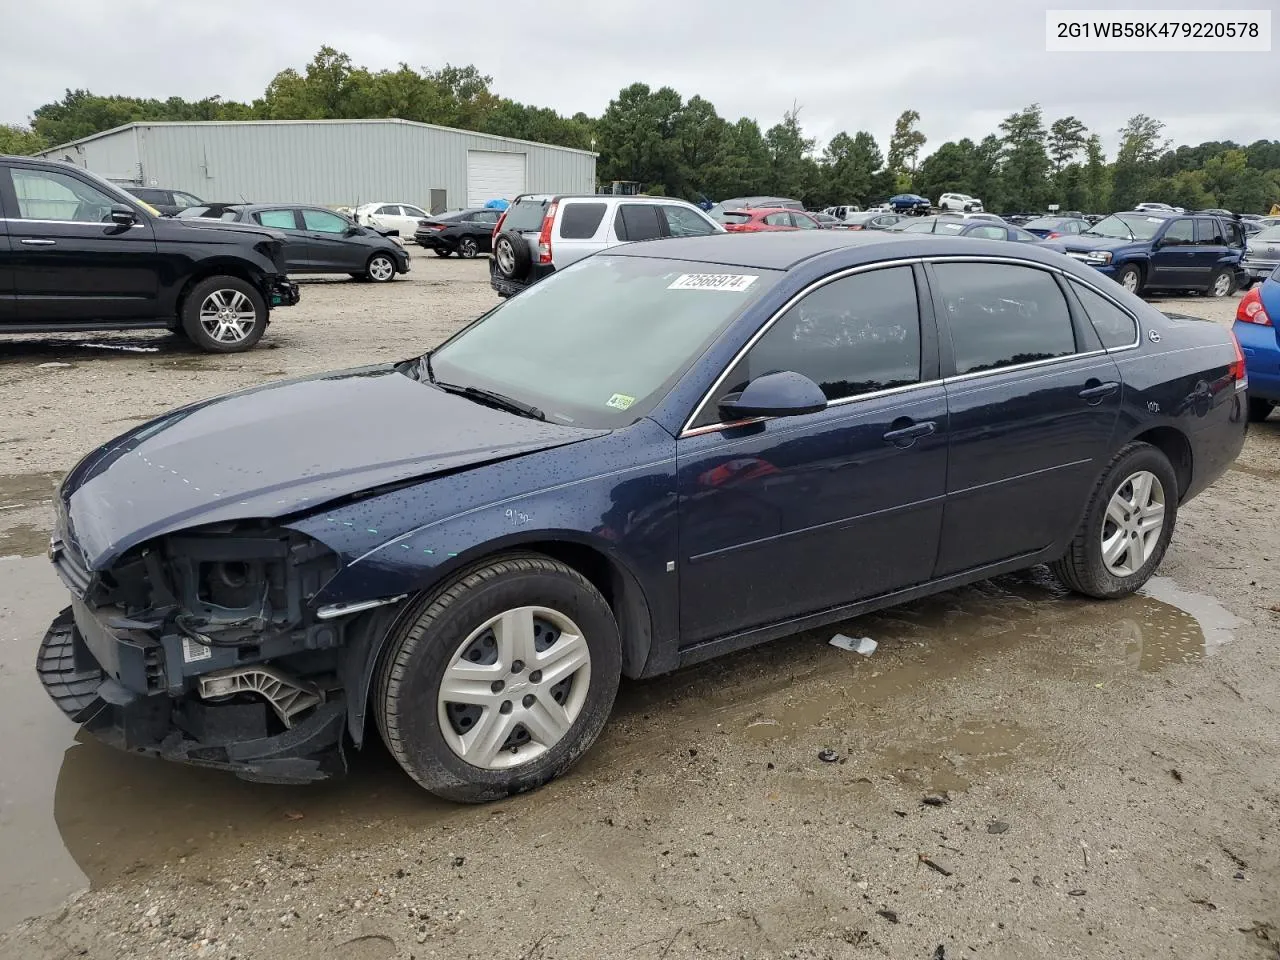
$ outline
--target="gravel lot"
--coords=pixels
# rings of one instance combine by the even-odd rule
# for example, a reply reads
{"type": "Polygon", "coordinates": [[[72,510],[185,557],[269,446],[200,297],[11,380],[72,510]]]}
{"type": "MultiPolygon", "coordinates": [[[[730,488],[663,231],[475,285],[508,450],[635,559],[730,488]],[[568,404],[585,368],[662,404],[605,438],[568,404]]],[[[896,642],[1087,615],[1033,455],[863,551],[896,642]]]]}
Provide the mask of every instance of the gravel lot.
{"type": "MultiPolygon", "coordinates": [[[[1087,603],[1062,593],[1043,572],[992,581],[847,623],[836,629],[880,642],[870,659],[829,647],[830,630],[795,637],[654,681],[624,684],[613,722],[585,762],[539,793],[482,808],[453,808],[418,792],[378,746],[359,757],[346,781],[303,789],[246,784],[221,774],[147,761],[81,741],[40,690],[31,667],[36,644],[66,595],[43,559],[53,482],[90,447],[173,406],[266,380],[415,355],[493,304],[485,263],[415,255],[412,274],[385,286],[323,280],[304,283],[302,304],[282,311],[256,351],[211,358],[162,333],[0,340],[0,710],[8,714],[0,754],[0,928],[0,958],[413,958],[746,957],[1052,960],[1133,957],[1280,958],[1280,648],[1280,536],[1269,488],[1279,477],[1280,419],[1253,428],[1239,464],[1184,511],[1160,575],[1142,595],[1110,604],[1087,603]]],[[[1162,300],[1158,306],[1230,322],[1236,301],[1162,300]]]]}

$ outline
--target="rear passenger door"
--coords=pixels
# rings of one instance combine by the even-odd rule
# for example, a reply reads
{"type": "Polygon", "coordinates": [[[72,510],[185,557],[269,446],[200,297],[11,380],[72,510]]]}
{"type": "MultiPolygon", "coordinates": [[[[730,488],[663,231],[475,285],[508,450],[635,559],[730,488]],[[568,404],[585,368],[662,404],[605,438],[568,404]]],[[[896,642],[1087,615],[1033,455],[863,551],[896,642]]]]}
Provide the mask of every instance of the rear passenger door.
{"type": "Polygon", "coordinates": [[[605,200],[562,200],[557,215],[558,222],[552,239],[553,259],[556,269],[561,269],[610,245],[608,238],[612,228],[604,220],[609,207],[605,200]]]}
{"type": "Polygon", "coordinates": [[[1206,287],[1210,284],[1214,275],[1220,267],[1227,265],[1231,251],[1228,245],[1228,239],[1219,220],[1211,217],[1202,217],[1195,220],[1196,256],[1197,264],[1203,271],[1204,283],[1206,287]]]}
{"type": "Polygon", "coordinates": [[[935,577],[944,577],[1038,552],[1073,533],[1092,485],[1108,457],[1121,399],[1120,373],[1077,304],[1067,298],[1055,273],[1031,264],[950,260],[931,263],[928,268],[939,325],[950,428],[947,497],[935,577]]]}
{"type": "Polygon", "coordinates": [[[315,267],[305,238],[301,231],[301,223],[295,210],[291,208],[277,208],[253,211],[250,215],[252,221],[262,226],[281,231],[285,238],[284,249],[288,273],[306,272],[315,267]]]}
{"type": "Polygon", "coordinates": [[[619,205],[612,224],[612,239],[618,242],[635,242],[656,239],[662,237],[662,222],[657,205],[648,203],[623,203],[619,205]]]}

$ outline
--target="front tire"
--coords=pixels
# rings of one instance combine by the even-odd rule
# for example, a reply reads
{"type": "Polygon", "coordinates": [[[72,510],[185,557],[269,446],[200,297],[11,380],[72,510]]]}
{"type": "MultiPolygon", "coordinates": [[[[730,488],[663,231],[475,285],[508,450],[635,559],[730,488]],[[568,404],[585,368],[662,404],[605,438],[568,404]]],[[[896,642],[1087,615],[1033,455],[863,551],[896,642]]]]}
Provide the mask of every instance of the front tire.
{"type": "Polygon", "coordinates": [[[390,255],[385,253],[374,253],[366,264],[365,274],[367,279],[373,282],[384,283],[389,282],[395,278],[396,272],[396,266],[390,255]]]}
{"type": "Polygon", "coordinates": [[[1100,600],[1127,596],[1141,587],[1153,574],[1165,554],[1175,526],[1179,494],[1176,475],[1167,457],[1158,449],[1146,443],[1130,443],[1117,454],[1094,489],[1083,520],[1066,554],[1052,565],[1053,572],[1064,585],[1077,592],[1100,600]]]}
{"type": "Polygon", "coordinates": [[[1114,278],[1117,283],[1126,290],[1136,295],[1142,294],[1143,280],[1140,268],[1133,264],[1126,264],[1116,274],[1114,278]]]}
{"type": "Polygon", "coordinates": [[[228,353],[245,351],[253,347],[263,335],[268,321],[268,310],[262,294],[249,282],[233,276],[213,276],[199,282],[188,293],[181,307],[181,326],[185,336],[205,352],[228,353]]]}
{"type": "Polygon", "coordinates": [[[534,789],[564,772],[585,753],[604,727],[615,697],[621,674],[620,639],[612,611],[600,593],[575,570],[545,556],[526,554],[492,559],[469,569],[436,595],[389,640],[374,693],[378,723],[388,748],[408,774],[429,792],[460,802],[483,802],[534,789]]]}
{"type": "Polygon", "coordinates": [[[1266,399],[1249,397],[1248,400],[1248,418],[1250,422],[1261,422],[1266,421],[1272,412],[1275,406],[1274,402],[1266,399]]]}

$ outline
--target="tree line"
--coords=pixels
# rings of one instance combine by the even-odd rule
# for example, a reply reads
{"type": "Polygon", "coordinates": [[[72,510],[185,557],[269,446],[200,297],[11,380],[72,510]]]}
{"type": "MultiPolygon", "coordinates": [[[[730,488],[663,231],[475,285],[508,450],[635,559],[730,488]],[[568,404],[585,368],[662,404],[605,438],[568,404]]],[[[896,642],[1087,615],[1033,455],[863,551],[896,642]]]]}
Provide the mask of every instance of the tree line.
{"type": "Polygon", "coordinates": [[[301,72],[289,67],[276,75],[260,97],[247,104],[210,97],[197,101],[148,99],[68,90],[62,99],[36,108],[28,126],[0,126],[0,153],[28,154],[133,121],[399,118],[596,151],[600,181],[638,181],[651,193],[713,200],[752,195],[788,195],[814,209],[840,203],[870,204],[907,191],[936,200],[943,191],[981,196],[989,210],[1037,212],[1056,202],[1061,208],[1097,212],[1129,208],[1141,201],[1158,201],[1193,209],[1223,207],[1238,212],[1261,212],[1280,201],[1280,140],[1262,140],[1246,145],[1225,141],[1173,147],[1159,120],[1140,113],[1124,125],[1115,157],[1107,159],[1099,135],[1074,115],[1047,120],[1039,103],[1012,113],[981,140],[947,141],[928,153],[918,111],[907,109],[899,116],[884,151],[869,131],[840,132],[821,147],[802,131],[797,104],[766,130],[753,118],[725,119],[707,99],[635,82],[621,91],[597,118],[581,112],[571,116],[499,96],[491,90],[492,80],[473,65],[373,71],[354,64],[349,56],[326,45],[301,72]]]}

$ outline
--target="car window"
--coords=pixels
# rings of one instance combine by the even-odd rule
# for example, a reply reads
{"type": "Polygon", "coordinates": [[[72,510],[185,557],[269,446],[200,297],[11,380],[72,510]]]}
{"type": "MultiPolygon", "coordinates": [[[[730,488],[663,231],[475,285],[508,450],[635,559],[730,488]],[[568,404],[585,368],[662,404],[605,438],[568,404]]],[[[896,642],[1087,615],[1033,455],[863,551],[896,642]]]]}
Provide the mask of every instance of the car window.
{"type": "Polygon", "coordinates": [[[615,220],[615,230],[619,238],[628,241],[639,241],[656,239],[662,236],[656,207],[651,204],[642,204],[628,203],[620,205],[615,220]]]}
{"type": "Polygon", "coordinates": [[[801,229],[820,229],[819,224],[812,218],[799,212],[791,214],[793,225],[801,229]]]}
{"type": "Polygon", "coordinates": [[[526,198],[517,201],[508,208],[506,221],[504,225],[506,230],[518,232],[535,232],[540,230],[550,199],[526,198]]]}
{"type": "Polygon", "coordinates": [[[1114,214],[1103,218],[1084,232],[1091,235],[1126,240],[1150,240],[1165,221],[1164,217],[1136,214],[1116,215],[1114,214]]]}
{"type": "Polygon", "coordinates": [[[421,218],[425,218],[429,216],[425,211],[417,207],[409,205],[402,205],[401,208],[405,216],[421,218]]]}
{"type": "MultiPolygon", "coordinates": [[[[928,220],[914,222],[904,227],[902,232],[923,233],[933,233],[937,221],[928,220]]],[[[953,224],[957,229],[957,233],[959,228],[959,224],[953,224]]]]}
{"type": "Polygon", "coordinates": [[[1193,244],[1194,240],[1193,222],[1188,219],[1174,220],[1169,226],[1162,238],[1162,243],[1169,246],[1193,244]]]}
{"type": "Polygon", "coordinates": [[[203,201],[193,195],[179,191],[172,191],[172,204],[181,209],[185,209],[204,205],[203,201]]]}
{"type": "Polygon", "coordinates": [[[559,232],[559,236],[565,239],[589,239],[594,236],[607,211],[607,204],[603,202],[572,202],[563,205],[559,232]]]}
{"type": "Polygon", "coordinates": [[[471,218],[472,222],[489,225],[495,225],[499,217],[499,212],[491,209],[475,211],[471,218]]]}
{"type": "Polygon", "coordinates": [[[18,203],[19,219],[86,222],[99,223],[110,220],[110,207],[121,202],[78,178],[56,171],[10,168],[9,172],[18,203]]]}
{"type": "Polygon", "coordinates": [[[996,240],[1002,240],[1006,239],[1006,232],[1004,228],[993,226],[980,226],[970,230],[966,235],[980,238],[996,240]]]}
{"type": "Polygon", "coordinates": [[[733,211],[726,211],[721,214],[721,222],[728,224],[741,224],[748,223],[751,219],[751,215],[745,213],[733,211]]]}
{"type": "Polygon", "coordinates": [[[789,227],[793,225],[790,213],[782,212],[769,214],[764,217],[764,223],[773,226],[778,226],[789,227]]]}
{"type": "Polygon", "coordinates": [[[1071,318],[1065,299],[1050,273],[1013,264],[969,263],[940,263],[934,265],[953,346],[956,374],[966,374],[1073,354],[1076,348],[1071,318]]]}
{"type": "Polygon", "coordinates": [[[254,220],[265,227],[284,229],[296,229],[296,222],[293,209],[280,209],[272,210],[257,211],[253,213],[254,220]]]}
{"type": "Polygon", "coordinates": [[[663,205],[661,209],[666,220],[669,235],[673,237],[703,236],[712,234],[716,231],[707,220],[690,209],[674,205],[663,205]]]}
{"type": "Polygon", "coordinates": [[[133,196],[150,204],[162,204],[166,205],[170,203],[170,196],[168,191],[156,189],[130,187],[126,190],[133,196]]]}
{"type": "Polygon", "coordinates": [[[1201,244],[1225,246],[1227,242],[1218,220],[1211,218],[1198,218],[1195,222],[1195,238],[1197,243],[1201,244]]]}
{"type": "Polygon", "coordinates": [[[1085,285],[1073,282],[1072,287],[1105,348],[1112,349],[1133,346],[1137,338],[1137,328],[1135,320],[1109,300],[1085,285]]]}
{"type": "Polygon", "coordinates": [[[893,267],[857,274],[828,283],[803,298],[782,315],[730,372],[715,395],[700,414],[695,427],[719,422],[718,403],[728,394],[740,392],[752,380],[771,372],[790,371],[803,374],[820,385],[829,402],[919,382],[921,353],[919,315],[914,279],[910,267],[893,267]]]}
{"type": "Polygon", "coordinates": [[[1023,229],[1011,225],[1007,230],[1010,239],[1017,242],[1039,242],[1041,238],[1023,229]]]}
{"type": "Polygon", "coordinates": [[[347,221],[339,215],[325,211],[310,209],[302,209],[302,216],[305,229],[313,231],[334,234],[344,233],[349,225],[347,221]]]}
{"type": "Polygon", "coordinates": [[[383,205],[374,211],[374,215],[385,216],[401,216],[400,212],[401,208],[397,205],[383,205]]]}
{"type": "Polygon", "coordinates": [[[966,225],[964,221],[948,220],[940,220],[935,223],[933,232],[940,234],[953,235],[960,235],[964,233],[966,225]]]}
{"type": "Polygon", "coordinates": [[[1228,234],[1227,241],[1228,245],[1234,247],[1243,247],[1246,243],[1247,238],[1245,226],[1243,222],[1235,221],[1223,221],[1228,234]]]}

